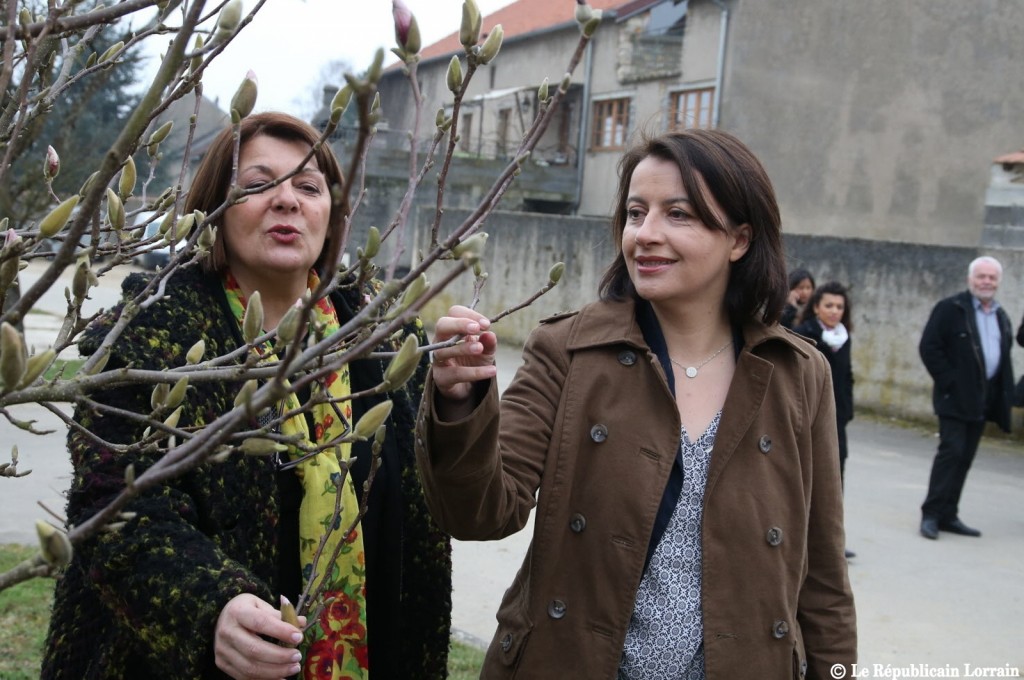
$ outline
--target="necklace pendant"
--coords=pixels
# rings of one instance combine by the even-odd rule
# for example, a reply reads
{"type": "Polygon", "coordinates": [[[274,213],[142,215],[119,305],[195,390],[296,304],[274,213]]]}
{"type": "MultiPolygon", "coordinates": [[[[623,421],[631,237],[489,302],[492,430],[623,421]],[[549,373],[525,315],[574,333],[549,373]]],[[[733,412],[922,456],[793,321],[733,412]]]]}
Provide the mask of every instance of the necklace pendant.
{"type": "Polygon", "coordinates": [[[691,378],[691,379],[696,377],[698,373],[698,368],[691,366],[690,367],[686,367],[685,372],[686,377],[691,378]]]}

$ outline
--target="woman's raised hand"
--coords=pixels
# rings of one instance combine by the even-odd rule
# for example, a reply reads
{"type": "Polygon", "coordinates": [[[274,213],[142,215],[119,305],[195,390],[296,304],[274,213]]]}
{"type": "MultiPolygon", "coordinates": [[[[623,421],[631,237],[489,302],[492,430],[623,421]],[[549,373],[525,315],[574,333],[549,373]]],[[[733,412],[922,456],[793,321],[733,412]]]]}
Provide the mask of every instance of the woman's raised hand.
{"type": "Polygon", "coordinates": [[[439,395],[450,402],[461,403],[467,402],[474,395],[473,384],[482,380],[489,380],[497,375],[495,360],[497,341],[495,334],[489,331],[490,321],[483,315],[466,307],[457,305],[450,308],[447,316],[441,317],[435,325],[434,343],[442,343],[460,335],[464,339],[456,345],[433,351],[433,381],[439,395]]]}
{"type": "MultiPolygon", "coordinates": [[[[235,680],[278,680],[297,674],[300,670],[301,655],[295,647],[301,642],[303,635],[300,629],[282,620],[280,611],[256,596],[249,594],[241,594],[230,600],[222,610],[216,625],[214,646],[216,666],[235,680]],[[284,646],[267,641],[263,637],[279,640],[284,646]]],[[[299,617],[299,623],[303,626],[305,617],[299,617]]]]}

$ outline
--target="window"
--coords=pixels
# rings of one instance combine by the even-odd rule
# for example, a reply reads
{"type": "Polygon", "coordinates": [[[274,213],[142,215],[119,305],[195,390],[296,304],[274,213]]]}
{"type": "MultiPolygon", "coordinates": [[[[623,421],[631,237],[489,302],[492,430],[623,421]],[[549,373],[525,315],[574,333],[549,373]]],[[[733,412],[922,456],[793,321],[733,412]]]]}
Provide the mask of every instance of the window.
{"type": "Polygon", "coordinates": [[[592,144],[592,149],[620,149],[624,147],[627,139],[629,128],[629,112],[631,101],[628,97],[594,102],[594,118],[592,144]]]}
{"type": "Polygon", "coordinates": [[[496,152],[499,157],[504,157],[508,155],[508,145],[511,121],[511,109],[505,108],[498,111],[497,136],[496,152]]]}
{"type": "Polygon", "coordinates": [[[473,113],[463,113],[461,125],[458,133],[460,138],[459,145],[460,151],[467,152],[471,152],[471,143],[473,120],[473,113]]]}
{"type": "Polygon", "coordinates": [[[671,129],[702,128],[713,128],[712,116],[713,110],[714,88],[705,88],[676,92],[671,95],[671,117],[670,125],[671,129]]]}

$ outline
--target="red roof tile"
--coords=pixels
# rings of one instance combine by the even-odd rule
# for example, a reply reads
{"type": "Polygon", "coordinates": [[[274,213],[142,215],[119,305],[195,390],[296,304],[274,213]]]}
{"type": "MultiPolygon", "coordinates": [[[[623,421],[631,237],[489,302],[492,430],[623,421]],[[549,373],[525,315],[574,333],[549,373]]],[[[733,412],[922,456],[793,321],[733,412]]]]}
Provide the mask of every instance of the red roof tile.
{"type": "MultiPolygon", "coordinates": [[[[481,35],[486,35],[496,24],[502,24],[505,40],[568,22],[574,19],[576,4],[573,0],[519,0],[483,18],[481,35]]],[[[421,50],[421,59],[426,60],[463,50],[457,31],[421,50]]],[[[622,0],[589,0],[588,4],[595,9],[610,10],[635,3],[622,0]]]]}

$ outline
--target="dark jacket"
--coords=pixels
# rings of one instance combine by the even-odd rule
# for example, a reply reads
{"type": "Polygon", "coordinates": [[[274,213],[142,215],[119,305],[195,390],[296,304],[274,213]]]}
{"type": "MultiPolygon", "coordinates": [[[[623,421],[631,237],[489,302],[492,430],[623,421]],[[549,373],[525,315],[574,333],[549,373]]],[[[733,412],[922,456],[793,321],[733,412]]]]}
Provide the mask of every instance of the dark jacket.
{"type": "Polygon", "coordinates": [[[975,422],[990,420],[1009,433],[1013,386],[1012,366],[1010,354],[1013,335],[1010,320],[1001,307],[996,311],[1000,333],[1001,360],[996,375],[991,411],[986,412],[989,387],[975,319],[975,311],[970,291],[965,291],[942,300],[935,305],[921,337],[919,351],[922,360],[933,380],[933,407],[937,416],[975,422]]]}
{"type": "Polygon", "coordinates": [[[847,340],[838,350],[833,351],[831,347],[822,341],[822,326],[815,317],[804,322],[793,330],[799,334],[812,340],[825,357],[831,367],[833,390],[836,403],[837,424],[844,425],[854,418],[853,388],[854,380],[852,372],[851,351],[852,338],[847,340]]]}
{"type": "MultiPolygon", "coordinates": [[[[598,302],[576,313],[548,320],[530,335],[521,369],[499,400],[493,379],[485,400],[469,418],[448,424],[436,418],[430,381],[421,408],[417,452],[429,505],[440,525],[460,539],[495,540],[521,530],[536,505],[534,532],[529,551],[498,612],[498,627],[487,654],[482,679],[615,679],[660,503],[680,449],[680,419],[666,372],[645,339],[631,303],[598,302]]],[[[847,576],[835,412],[824,359],[808,342],[785,330],[751,321],[742,328],[743,343],[715,437],[704,500],[702,601],[707,680],[755,677],[828,679],[833,664],[842,664],[848,673],[856,659],[856,630],[853,598],[847,576]]]]}
{"type": "MultiPolygon", "coordinates": [[[[76,546],[74,558],[57,585],[42,677],[84,679],[225,678],[213,663],[213,633],[220,610],[233,596],[250,592],[276,606],[280,590],[277,548],[280,493],[277,474],[267,458],[233,454],[223,463],[205,464],[133,500],[127,509],[137,514],[115,533],[104,532],[76,546]]],[[[371,670],[376,678],[446,678],[451,603],[450,544],[428,515],[416,474],[412,441],[415,414],[426,369],[425,363],[404,390],[353,401],[354,418],[385,397],[395,401],[379,468],[373,481],[369,514],[363,524],[367,564],[367,608],[371,670]]],[[[244,344],[217,276],[206,276],[195,267],[177,272],[169,281],[163,298],[139,315],[114,344],[107,371],[126,366],[159,370],[184,365],[184,355],[199,338],[205,340],[206,358],[222,355],[244,344]]],[[[124,488],[124,468],[131,462],[138,473],[153,463],[158,453],[127,454],[116,447],[139,440],[145,425],[117,413],[102,414],[84,403],[77,408],[75,419],[99,438],[94,439],[73,428],[68,437],[75,472],[66,513],[71,524],[82,523],[124,488]]],[[[192,382],[179,426],[203,425],[231,409],[239,386],[225,381],[192,382]]],[[[96,401],[133,413],[149,414],[151,386],[113,389],[95,396],[96,401]]],[[[379,359],[350,363],[353,393],[380,384],[383,368],[379,359]]],[[[93,353],[119,314],[120,306],[87,329],[81,343],[83,353],[93,353]]],[[[343,324],[358,304],[359,290],[332,297],[343,324]]],[[[141,291],[147,280],[135,273],[122,284],[126,300],[141,291]]],[[[356,445],[351,453],[369,465],[369,447],[356,445]]],[[[352,469],[357,483],[367,470],[352,469]]]]}

